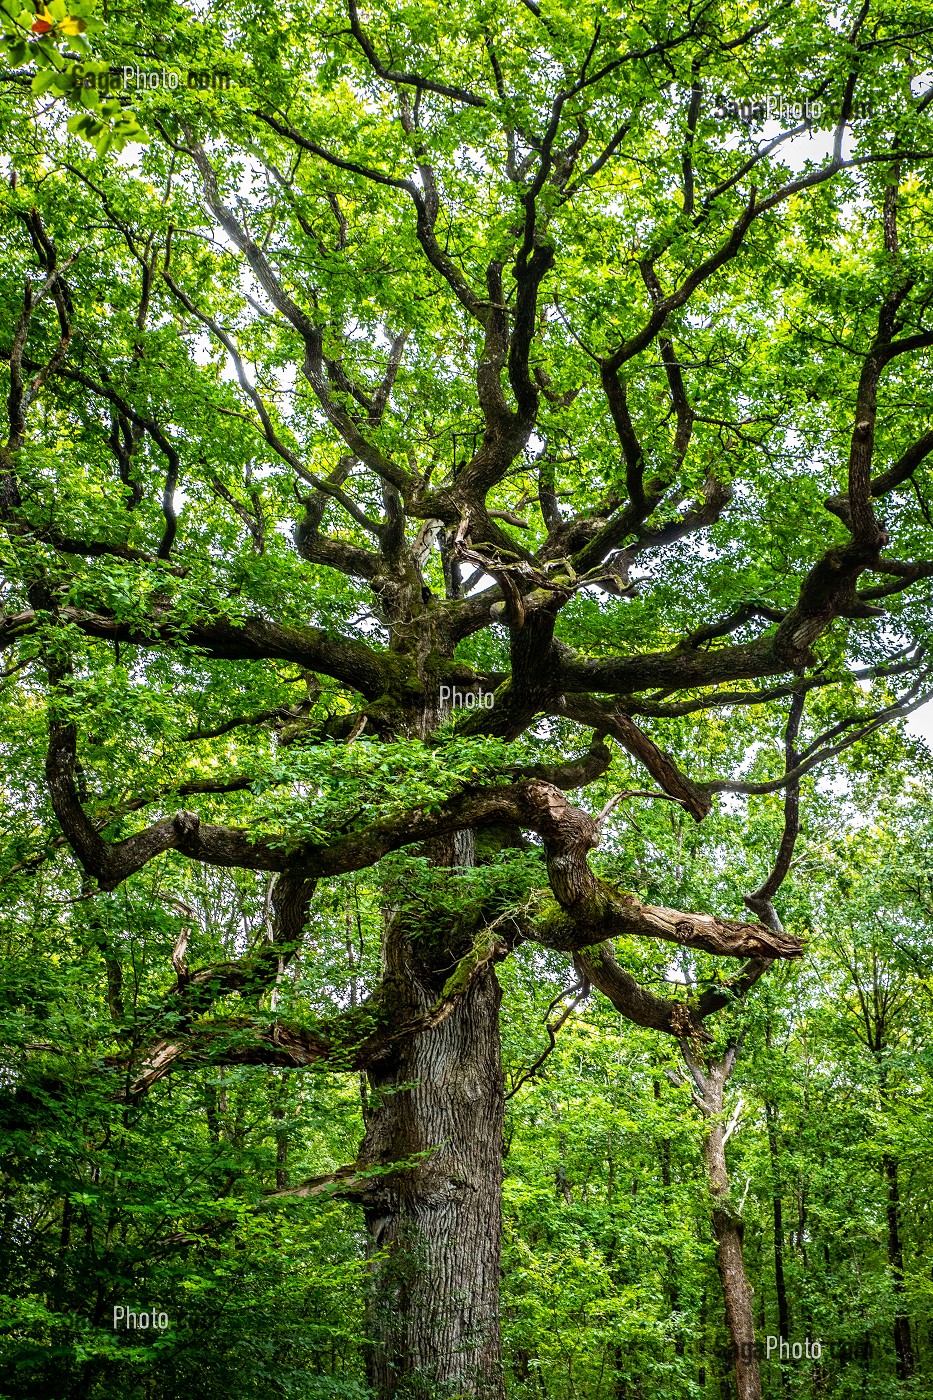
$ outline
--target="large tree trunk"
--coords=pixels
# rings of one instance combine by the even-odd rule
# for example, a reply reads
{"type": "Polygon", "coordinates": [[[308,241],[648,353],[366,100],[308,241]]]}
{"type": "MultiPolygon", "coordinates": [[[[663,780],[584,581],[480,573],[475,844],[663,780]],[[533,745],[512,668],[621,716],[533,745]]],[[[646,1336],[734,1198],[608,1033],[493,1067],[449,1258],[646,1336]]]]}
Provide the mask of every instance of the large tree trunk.
{"type": "Polygon", "coordinates": [[[499,1032],[500,989],[491,966],[479,974],[455,1011],[442,1024],[402,1045],[393,1063],[370,1075],[370,1103],[360,1161],[364,1168],[418,1160],[371,1183],[366,1208],[372,1271],[368,1319],[368,1379],[380,1400],[454,1396],[480,1400],[500,1400],[504,1395],[499,1334],[503,1096],[499,1032]]]}

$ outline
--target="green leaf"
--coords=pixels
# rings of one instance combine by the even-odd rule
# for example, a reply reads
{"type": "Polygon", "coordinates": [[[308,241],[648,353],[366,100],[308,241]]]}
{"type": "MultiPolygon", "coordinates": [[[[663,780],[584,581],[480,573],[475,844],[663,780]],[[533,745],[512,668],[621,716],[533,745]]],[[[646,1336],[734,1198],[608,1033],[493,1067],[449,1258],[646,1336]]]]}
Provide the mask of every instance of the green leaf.
{"type": "Polygon", "coordinates": [[[33,78],[31,83],[32,91],[38,94],[48,91],[53,85],[58,86],[59,75],[53,70],[45,69],[37,72],[33,78]]]}

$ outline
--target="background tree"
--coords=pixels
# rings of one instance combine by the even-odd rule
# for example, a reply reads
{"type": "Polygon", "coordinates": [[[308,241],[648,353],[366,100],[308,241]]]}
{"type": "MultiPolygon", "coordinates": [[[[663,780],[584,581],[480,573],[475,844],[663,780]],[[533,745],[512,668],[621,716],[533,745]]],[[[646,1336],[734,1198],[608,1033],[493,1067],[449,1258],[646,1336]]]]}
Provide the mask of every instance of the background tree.
{"type": "MultiPolygon", "coordinates": [[[[165,4],[114,16],[97,42],[104,61],[173,65],[223,53],[235,81],[228,92],[146,91],[134,104],[149,140],[135,163],[89,152],[60,128],[55,99],[23,98],[24,78],[11,74],[4,116],[11,159],[4,284],[9,431],[0,466],[5,592],[0,634],[7,655],[10,891],[18,919],[50,897],[100,955],[112,1045],[83,1065],[92,1093],[127,1114],[178,1070],[305,1069],[363,1078],[364,1137],[351,1161],[316,1179],[296,1180],[274,1095],[275,1187],[298,1198],[326,1191],[363,1206],[369,1240],[368,1378],[377,1395],[502,1394],[498,1309],[503,1104],[497,965],[525,945],[588,961],[590,977],[635,1024],[700,1041],[705,1013],[801,942],[715,904],[658,905],[589,863],[618,796],[614,772],[634,756],[652,795],[703,821],[718,794],[776,793],[927,697],[923,652],[930,530],[924,484],[933,435],[924,366],[929,348],[929,106],[916,77],[929,64],[920,14],[863,8],[832,22],[815,10],[569,10],[358,12],[354,3],[294,13],[233,6],[201,18],[165,4]],[[623,936],[751,962],[693,992],[641,987],[606,944],[623,936]],[[754,97],[778,84],[826,104],[827,132],[722,123],[710,103],[720,91],[754,97]],[[718,736],[746,709],[758,710],[764,771],[754,775],[718,736]],[[769,763],[793,695],[812,696],[793,768],[769,763]],[[454,689],[494,698],[462,715],[446,708],[454,689]],[[130,960],[125,930],[147,928],[145,969],[130,960]],[[599,802],[565,796],[602,782],[599,802]]],[[[221,1082],[209,1083],[206,1125],[218,1147],[244,1124],[221,1125],[221,1082]]],[[[43,1094],[63,1073],[34,1048],[43,1094]]]]}

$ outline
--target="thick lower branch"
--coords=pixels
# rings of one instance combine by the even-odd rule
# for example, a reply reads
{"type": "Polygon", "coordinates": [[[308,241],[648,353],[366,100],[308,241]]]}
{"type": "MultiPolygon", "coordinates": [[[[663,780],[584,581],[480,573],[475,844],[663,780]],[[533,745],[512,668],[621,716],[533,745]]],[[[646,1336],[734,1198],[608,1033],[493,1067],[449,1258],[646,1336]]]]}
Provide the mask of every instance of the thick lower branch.
{"type": "Polygon", "coordinates": [[[367,1186],[372,1176],[363,1173],[354,1163],[340,1167],[335,1171],[315,1178],[311,1178],[292,1186],[265,1193],[260,1204],[282,1200],[312,1198],[320,1195],[363,1203],[367,1198],[367,1186]]]}
{"type": "Polygon", "coordinates": [[[264,1027],[244,1018],[231,1018],[188,1026],[148,1048],[142,1066],[134,1071],[127,1097],[136,1098],[174,1070],[205,1065],[260,1065],[344,1072],[367,1070],[386,1057],[398,1043],[442,1024],[468,990],[481,969],[509,954],[507,916],[484,929],[450,974],[437,1000],[419,1016],[402,1015],[398,1021],[392,985],[386,982],[365,1005],[349,1009],[310,1028],[276,1021],[264,1027]]]}
{"type": "MultiPolygon", "coordinates": [[[[221,660],[284,660],[348,684],[370,700],[383,695],[390,679],[390,663],[364,643],[310,626],[288,626],[258,617],[242,620],[223,617],[193,624],[177,620],[168,607],[157,611],[138,627],[102,613],[67,607],[60,610],[61,620],[89,636],[147,647],[181,641],[221,660]]],[[[35,619],[33,614],[21,613],[7,620],[7,628],[18,635],[28,630],[35,619]]]]}

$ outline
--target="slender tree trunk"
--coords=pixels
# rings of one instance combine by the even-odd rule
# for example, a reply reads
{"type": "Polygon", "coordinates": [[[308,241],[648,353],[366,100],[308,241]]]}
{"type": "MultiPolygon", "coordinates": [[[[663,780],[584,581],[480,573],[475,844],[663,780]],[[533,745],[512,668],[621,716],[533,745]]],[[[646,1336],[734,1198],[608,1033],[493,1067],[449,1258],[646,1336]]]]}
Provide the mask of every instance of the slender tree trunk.
{"type": "Polygon", "coordinates": [[[734,1353],[737,1394],[740,1400],[761,1400],[761,1385],[755,1342],[755,1332],[752,1306],[753,1294],[746,1275],[743,1251],[743,1225],[729,1198],[730,1185],[726,1165],[724,1145],[724,1130],[720,1117],[711,1123],[704,1147],[705,1157],[713,1202],[712,1222],[716,1248],[717,1266],[723,1292],[727,1325],[734,1353]]]}
{"type": "MultiPolygon", "coordinates": [[[[767,1129],[772,1172],[772,1198],[775,1286],[778,1320],[778,1333],[781,1338],[788,1339],[790,1334],[789,1310],[784,1269],[784,1228],[778,1138],[777,1108],[767,1100],[765,1106],[767,1129]]],[[[788,1387],[787,1368],[780,1364],[781,1390],[786,1394],[788,1387]]]]}
{"type": "Polygon", "coordinates": [[[721,1059],[703,1065],[685,1039],[680,1047],[694,1084],[694,1099],[707,1120],[704,1154],[712,1203],[712,1226],[716,1249],[717,1268],[722,1287],[727,1327],[730,1338],[738,1400],[761,1400],[761,1382],[755,1339],[752,1290],[748,1282],[743,1251],[743,1223],[732,1199],[725,1152],[728,1131],[724,1122],[724,1089],[735,1063],[737,1050],[732,1046],[721,1059]]]}
{"type": "MultiPolygon", "coordinates": [[[[778,1133],[779,1125],[777,1104],[765,1099],[765,1110],[772,1178],[772,1198],[775,1282],[779,1335],[784,1338],[789,1338],[790,1321],[784,1269],[785,1245],[783,1211],[782,1177],[778,1133]]],[[[771,1022],[766,1026],[766,1043],[770,1051],[772,1045],[771,1022]]],[[[787,1381],[782,1368],[782,1381],[787,1381]]]]}
{"type": "Polygon", "coordinates": [[[380,1400],[454,1396],[480,1400],[500,1400],[504,1395],[499,1334],[503,1097],[499,1031],[500,990],[492,967],[480,973],[455,1011],[436,1028],[402,1045],[394,1061],[370,1076],[370,1101],[360,1161],[365,1170],[403,1161],[412,1164],[371,1182],[365,1207],[372,1271],[368,1318],[368,1379],[380,1400]]]}
{"type": "Polygon", "coordinates": [[[900,1233],[900,1210],[898,1164],[895,1157],[886,1153],[883,1159],[883,1170],[887,1186],[888,1255],[895,1298],[894,1336],[897,1376],[899,1381],[906,1381],[913,1375],[915,1364],[909,1322],[905,1309],[905,1293],[902,1243],[900,1233]]]}
{"type": "Polygon", "coordinates": [[[273,1101],[272,1116],[276,1124],[274,1135],[276,1150],[276,1168],[275,1177],[277,1190],[287,1189],[289,1182],[289,1134],[285,1124],[288,1093],[288,1081],[284,1077],[279,1084],[273,1079],[270,1086],[273,1101]]]}

